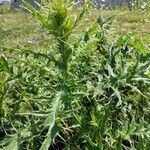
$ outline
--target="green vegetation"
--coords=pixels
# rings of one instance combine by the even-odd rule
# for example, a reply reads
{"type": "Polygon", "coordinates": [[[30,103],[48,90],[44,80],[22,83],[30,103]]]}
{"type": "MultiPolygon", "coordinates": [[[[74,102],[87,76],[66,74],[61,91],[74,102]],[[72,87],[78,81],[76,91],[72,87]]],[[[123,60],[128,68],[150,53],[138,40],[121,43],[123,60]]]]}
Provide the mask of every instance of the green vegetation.
{"type": "MultiPolygon", "coordinates": [[[[49,45],[50,38],[51,37],[47,36],[47,31],[43,30],[40,25],[38,21],[35,21],[35,19],[31,19],[31,15],[30,14],[18,11],[10,11],[10,8],[0,6],[0,11],[0,47],[19,47],[17,46],[33,47],[39,48],[44,47],[49,45]]],[[[115,16],[115,19],[113,23],[109,32],[109,35],[113,38],[111,39],[116,38],[116,34],[119,35],[124,35],[128,33],[130,33],[141,36],[146,44],[150,45],[150,30],[149,26],[150,20],[150,13],[146,11],[137,10],[131,11],[129,11],[125,9],[118,9],[114,10],[90,11],[88,15],[90,17],[84,19],[85,23],[82,23],[82,26],[79,27],[79,30],[82,30],[84,26],[88,27],[89,20],[92,21],[99,16],[103,16],[101,17],[106,18],[111,15],[115,16]]]]}
{"type": "Polygon", "coordinates": [[[135,34],[124,35],[129,32],[136,22],[140,25],[146,26],[150,16],[147,12],[144,12],[142,17],[133,14],[140,11],[132,12],[131,16],[126,10],[111,10],[97,12],[93,10],[94,16],[88,4],[79,9],[71,1],[61,0],[48,2],[37,11],[32,6],[25,2],[28,9],[35,18],[33,20],[30,15],[22,12],[11,12],[7,11],[0,16],[2,21],[0,23],[1,28],[0,61],[0,148],[5,150],[21,150],[25,149],[36,150],[97,150],[148,150],[150,146],[150,118],[150,53],[148,45],[149,29],[147,28],[146,33],[137,26],[134,27],[135,34]],[[113,22],[116,14],[118,15],[114,24],[113,22]],[[130,24],[130,27],[126,27],[126,23],[130,24]],[[125,16],[123,20],[121,16],[125,16]]]}

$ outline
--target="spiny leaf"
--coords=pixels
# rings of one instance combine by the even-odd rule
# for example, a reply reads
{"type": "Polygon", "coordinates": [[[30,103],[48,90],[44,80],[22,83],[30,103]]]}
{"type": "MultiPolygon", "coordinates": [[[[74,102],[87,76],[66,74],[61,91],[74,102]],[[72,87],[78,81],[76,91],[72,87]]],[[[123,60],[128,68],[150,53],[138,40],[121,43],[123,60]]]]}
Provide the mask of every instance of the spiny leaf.
{"type": "Polygon", "coordinates": [[[51,144],[51,143],[57,132],[56,130],[54,134],[53,132],[53,128],[54,128],[57,116],[57,114],[59,110],[61,103],[61,98],[62,92],[61,92],[57,93],[57,94],[53,100],[52,104],[51,113],[50,113],[48,118],[45,120],[45,124],[49,124],[49,128],[45,139],[44,142],[43,142],[41,147],[40,150],[48,150],[48,149],[51,144]]]}
{"type": "Polygon", "coordinates": [[[1,144],[4,148],[4,150],[21,150],[21,145],[20,140],[18,136],[18,134],[14,134],[14,135],[8,138],[3,140],[3,141],[0,142],[0,146],[1,144]]]}

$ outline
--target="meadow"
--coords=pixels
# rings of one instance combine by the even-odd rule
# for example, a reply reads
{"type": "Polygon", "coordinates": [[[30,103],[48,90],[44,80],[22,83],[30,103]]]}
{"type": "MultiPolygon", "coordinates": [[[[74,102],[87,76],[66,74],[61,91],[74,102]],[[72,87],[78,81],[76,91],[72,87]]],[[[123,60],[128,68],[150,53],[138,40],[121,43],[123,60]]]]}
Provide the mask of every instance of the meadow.
{"type": "Polygon", "coordinates": [[[89,4],[85,3],[82,7],[78,8],[70,1],[58,0],[48,2],[41,6],[39,10],[35,10],[29,3],[23,1],[29,13],[11,9],[7,7],[0,6],[0,136],[0,149],[5,150],[149,150],[150,144],[150,59],[150,14],[148,10],[136,10],[130,11],[126,9],[98,10],[91,8],[89,4]]]}
{"type": "MultiPolygon", "coordinates": [[[[20,45],[23,46],[31,47],[35,47],[35,45],[38,47],[42,46],[46,46],[50,43],[49,42],[50,39],[45,30],[41,29],[41,24],[40,26],[39,22],[32,18],[31,14],[23,12],[13,10],[11,11],[9,7],[0,6],[0,10],[0,47],[6,46],[7,47],[16,47],[20,45]]],[[[119,35],[124,35],[129,33],[138,35],[142,37],[144,42],[149,45],[150,45],[150,30],[149,26],[150,22],[150,15],[149,11],[144,11],[138,10],[130,11],[127,9],[114,9],[110,10],[103,10],[101,11],[95,10],[88,14],[89,15],[87,21],[85,21],[79,29],[79,31],[82,30],[83,26],[89,26],[86,24],[90,21],[91,23],[96,17],[101,16],[105,18],[109,16],[115,16],[115,18],[111,27],[109,35],[113,38],[116,38],[118,34],[119,35]]]]}

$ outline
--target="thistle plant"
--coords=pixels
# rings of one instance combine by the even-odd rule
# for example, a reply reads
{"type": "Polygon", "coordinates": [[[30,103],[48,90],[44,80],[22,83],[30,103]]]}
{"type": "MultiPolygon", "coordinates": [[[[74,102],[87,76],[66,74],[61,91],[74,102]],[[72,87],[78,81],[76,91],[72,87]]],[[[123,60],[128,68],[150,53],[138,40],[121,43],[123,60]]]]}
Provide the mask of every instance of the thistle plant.
{"type": "Polygon", "coordinates": [[[109,36],[109,29],[114,18],[109,16],[106,20],[101,17],[97,18],[77,35],[76,33],[79,28],[79,23],[83,23],[84,17],[89,11],[89,5],[85,3],[83,7],[77,8],[73,1],[65,0],[54,0],[47,2],[46,0],[37,10],[24,0],[25,7],[41,22],[43,28],[45,28],[51,38],[51,47],[47,47],[43,50],[28,49],[24,47],[16,49],[1,48],[2,54],[0,61],[0,75],[3,79],[0,83],[0,93],[1,99],[0,103],[1,123],[0,134],[2,135],[0,139],[0,148],[17,150],[21,149],[42,150],[54,149],[89,150],[110,150],[114,149],[123,150],[135,149],[140,150],[149,148],[150,128],[149,124],[150,122],[149,118],[150,112],[149,108],[150,104],[150,56],[149,48],[144,45],[139,37],[128,35],[119,38],[114,41],[108,40],[109,36]]]}

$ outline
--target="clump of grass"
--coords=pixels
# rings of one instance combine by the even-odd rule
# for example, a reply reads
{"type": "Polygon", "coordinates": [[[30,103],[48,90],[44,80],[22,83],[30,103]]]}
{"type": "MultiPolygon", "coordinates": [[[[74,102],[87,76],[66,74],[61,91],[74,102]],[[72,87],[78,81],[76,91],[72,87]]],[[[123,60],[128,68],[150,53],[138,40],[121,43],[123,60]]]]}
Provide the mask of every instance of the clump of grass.
{"type": "Polygon", "coordinates": [[[112,149],[117,149],[121,150],[126,149],[148,149],[150,133],[149,120],[150,90],[149,86],[150,82],[150,57],[149,49],[142,42],[139,37],[128,35],[119,37],[116,41],[112,41],[108,40],[109,34],[109,29],[112,23],[113,17],[109,17],[105,19],[98,17],[83,31],[79,34],[76,34],[76,30],[83,18],[90,9],[89,5],[85,4],[76,14],[72,14],[72,10],[77,6],[72,1],[58,0],[54,0],[41,5],[39,10],[35,10],[30,4],[24,2],[27,8],[41,23],[53,40],[50,47],[45,51],[37,49],[29,49],[24,47],[16,49],[3,47],[1,50],[2,54],[0,58],[0,77],[3,79],[0,83],[0,95],[1,99],[0,104],[0,117],[1,127],[0,131],[2,135],[0,146],[4,149],[11,149],[15,150],[22,149],[38,149],[42,150],[55,149],[87,149],[91,150],[112,149]]]}

